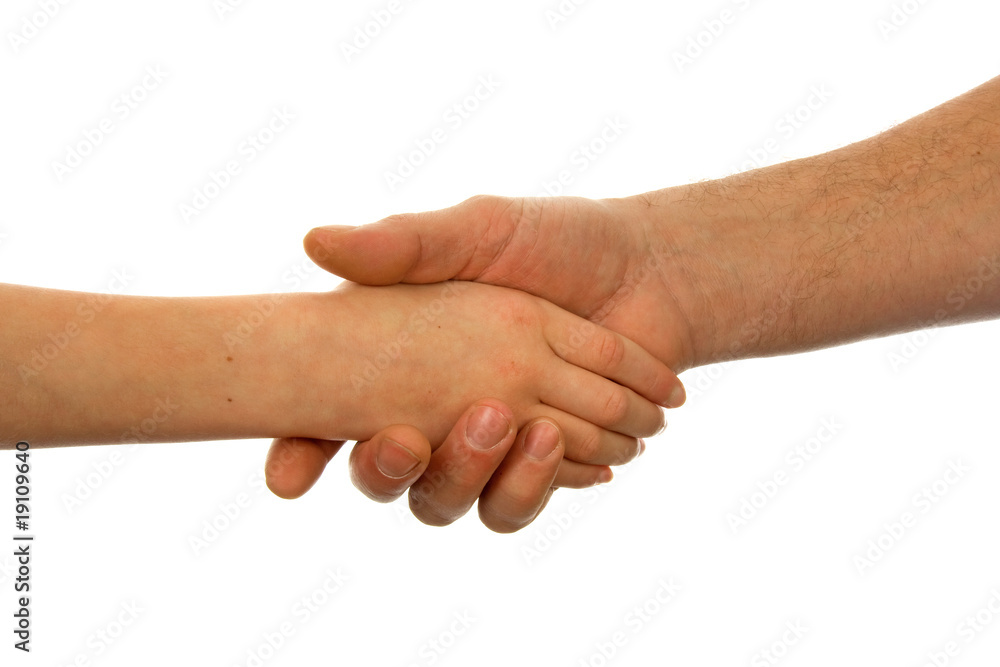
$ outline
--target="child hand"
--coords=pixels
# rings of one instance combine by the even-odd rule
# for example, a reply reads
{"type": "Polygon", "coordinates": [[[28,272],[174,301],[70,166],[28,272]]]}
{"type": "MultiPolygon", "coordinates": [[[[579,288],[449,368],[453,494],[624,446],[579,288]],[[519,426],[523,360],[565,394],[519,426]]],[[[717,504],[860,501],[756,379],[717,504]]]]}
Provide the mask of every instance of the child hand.
{"type": "MultiPolygon", "coordinates": [[[[312,437],[365,440],[387,424],[409,424],[424,432],[434,446],[439,445],[467,406],[487,394],[511,406],[516,421],[510,431],[539,416],[557,421],[565,435],[565,457],[596,465],[625,463],[639,453],[637,438],[653,435],[663,427],[663,416],[656,404],[670,406],[684,401],[677,375],[629,340],[519,291],[471,283],[452,283],[368,288],[348,283],[332,293],[311,295],[302,320],[301,333],[305,350],[335,350],[334,373],[324,370],[304,402],[312,437]],[[316,409],[318,403],[331,405],[334,413],[316,409]]],[[[313,372],[327,363],[320,351],[304,357],[313,372]]]]}

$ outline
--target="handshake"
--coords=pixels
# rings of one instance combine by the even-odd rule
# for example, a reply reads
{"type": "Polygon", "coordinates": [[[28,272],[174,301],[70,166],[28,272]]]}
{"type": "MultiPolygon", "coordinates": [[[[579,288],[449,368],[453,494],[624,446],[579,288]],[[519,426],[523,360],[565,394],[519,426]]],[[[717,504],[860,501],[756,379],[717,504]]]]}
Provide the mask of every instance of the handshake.
{"type": "MultiPolygon", "coordinates": [[[[665,427],[661,407],[676,407],[684,403],[684,390],[673,370],[629,337],[641,337],[647,344],[676,328],[664,325],[661,305],[651,298],[659,288],[655,272],[643,268],[640,237],[620,233],[635,216],[589,200],[509,200],[481,196],[442,212],[395,217],[362,228],[319,228],[306,237],[307,252],[319,266],[371,287],[346,282],[330,294],[296,295],[295,317],[302,323],[298,340],[306,364],[323,371],[329,406],[313,437],[281,437],[273,442],[265,469],[269,488],[283,498],[305,494],[343,443],[324,434],[359,440],[349,457],[355,485],[372,499],[387,503],[408,490],[411,511],[426,524],[447,525],[465,514],[478,501],[480,519],[493,530],[508,532],[525,527],[539,514],[556,487],[581,488],[611,480],[610,467],[633,460],[644,448],[641,438],[654,435],[665,427]],[[632,323],[621,334],[603,325],[607,320],[632,323]]],[[[308,383],[299,382],[301,395],[315,395],[312,374],[308,383]]]]}
{"type": "Polygon", "coordinates": [[[444,526],[464,515],[478,501],[481,520],[493,530],[510,533],[533,521],[556,487],[582,488],[611,480],[610,465],[625,464],[642,452],[642,440],[665,427],[661,408],[681,406],[686,396],[674,370],[687,362],[685,321],[657,264],[659,253],[670,253],[666,240],[652,242],[654,221],[644,200],[528,199],[477,197],[444,211],[392,217],[366,227],[314,229],[305,240],[308,254],[319,265],[348,279],[332,292],[200,298],[104,296],[99,310],[80,310],[95,295],[1,284],[0,297],[14,314],[3,327],[5,403],[19,408],[0,417],[4,447],[26,440],[34,447],[94,444],[275,437],[265,467],[268,486],[278,497],[295,498],[308,491],[346,439],[359,441],[351,455],[352,480],[368,497],[385,502],[409,492],[411,510],[425,523],[444,526]],[[235,326],[250,314],[253,326],[234,337],[235,326]],[[58,331],[62,345],[47,344],[58,331]]]}
{"type": "Polygon", "coordinates": [[[704,364],[799,352],[925,327],[929,321],[951,324],[998,317],[1000,299],[989,260],[979,262],[971,279],[968,247],[988,257],[1000,255],[997,182],[986,165],[998,163],[1000,78],[880,135],[821,155],[735,175],[618,199],[476,197],[441,211],[393,216],[368,226],[314,229],[304,241],[316,264],[348,280],[331,293],[289,294],[236,345],[225,342],[235,323],[257,309],[260,297],[176,298],[110,296],[96,313],[79,293],[0,284],[0,298],[10,314],[0,328],[0,401],[0,445],[8,449],[21,440],[40,446],[110,443],[138,430],[144,442],[275,437],[265,468],[269,488],[287,499],[305,494],[346,439],[359,441],[351,455],[352,478],[369,497],[386,502],[409,490],[410,508],[426,524],[445,525],[464,515],[477,501],[481,521],[497,532],[517,531],[535,519],[556,487],[584,487],[611,480],[610,466],[631,461],[664,425],[661,408],[681,406],[686,395],[676,373],[704,364]],[[166,400],[175,408],[161,420],[154,410],[166,400]]]}

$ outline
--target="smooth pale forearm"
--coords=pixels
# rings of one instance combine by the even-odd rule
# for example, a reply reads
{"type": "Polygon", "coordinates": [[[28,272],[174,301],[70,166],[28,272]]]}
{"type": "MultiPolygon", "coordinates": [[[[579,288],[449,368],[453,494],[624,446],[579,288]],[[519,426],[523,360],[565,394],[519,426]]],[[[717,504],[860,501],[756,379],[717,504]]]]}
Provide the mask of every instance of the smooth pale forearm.
{"type": "MultiPolygon", "coordinates": [[[[19,440],[28,440],[35,446],[181,441],[272,437],[278,435],[329,435],[327,428],[338,429],[336,385],[305,403],[299,393],[307,366],[303,340],[308,302],[317,295],[293,294],[198,298],[169,298],[100,295],[2,284],[0,300],[7,314],[0,330],[0,372],[3,409],[0,415],[0,444],[7,449],[19,440]]],[[[334,371],[340,350],[330,349],[323,356],[323,370],[334,371]]]]}
{"type": "Polygon", "coordinates": [[[669,261],[659,263],[664,279],[673,287],[692,330],[694,365],[740,358],[785,354],[936,325],[948,325],[1000,316],[1000,78],[874,137],[831,152],[717,180],[643,194],[656,238],[651,243],[668,249],[669,261]]]}

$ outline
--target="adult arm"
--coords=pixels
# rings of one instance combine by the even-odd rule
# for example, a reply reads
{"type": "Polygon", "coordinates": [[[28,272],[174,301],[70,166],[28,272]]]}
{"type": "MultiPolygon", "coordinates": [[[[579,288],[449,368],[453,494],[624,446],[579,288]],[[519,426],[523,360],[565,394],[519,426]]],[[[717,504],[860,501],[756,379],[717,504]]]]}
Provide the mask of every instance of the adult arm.
{"type": "Polygon", "coordinates": [[[453,278],[503,285],[530,292],[632,338],[677,371],[722,360],[786,354],[941,324],[954,324],[996,317],[1000,311],[1000,263],[1000,77],[876,136],[830,152],[716,180],[678,186],[621,199],[475,197],[447,210],[399,215],[363,227],[316,228],[305,238],[306,251],[325,269],[362,283],[429,282],[453,278]]]}
{"type": "MultiPolygon", "coordinates": [[[[418,283],[454,278],[508,286],[535,294],[634,340],[677,371],[718,361],[786,354],[927,327],[993,318],[1000,314],[1000,100],[999,78],[876,136],[830,152],[716,180],[672,187],[621,199],[475,197],[443,211],[395,215],[366,227],[318,227],[307,236],[304,247],[317,264],[350,280],[369,284],[418,283]]],[[[356,479],[377,478],[377,472],[366,459],[352,462],[356,479]]]]}

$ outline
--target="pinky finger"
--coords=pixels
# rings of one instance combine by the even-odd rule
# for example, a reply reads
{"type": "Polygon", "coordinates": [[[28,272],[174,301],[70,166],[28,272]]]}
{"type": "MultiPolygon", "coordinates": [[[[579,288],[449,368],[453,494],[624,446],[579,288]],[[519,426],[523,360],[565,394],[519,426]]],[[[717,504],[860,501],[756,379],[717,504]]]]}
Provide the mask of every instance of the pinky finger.
{"type": "Polygon", "coordinates": [[[610,467],[606,465],[594,465],[582,463],[564,458],[561,462],[552,486],[556,488],[566,488],[579,489],[588,488],[609,481],[614,477],[610,467]]]}

